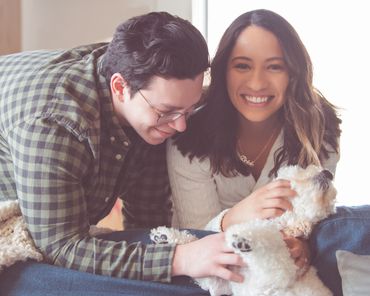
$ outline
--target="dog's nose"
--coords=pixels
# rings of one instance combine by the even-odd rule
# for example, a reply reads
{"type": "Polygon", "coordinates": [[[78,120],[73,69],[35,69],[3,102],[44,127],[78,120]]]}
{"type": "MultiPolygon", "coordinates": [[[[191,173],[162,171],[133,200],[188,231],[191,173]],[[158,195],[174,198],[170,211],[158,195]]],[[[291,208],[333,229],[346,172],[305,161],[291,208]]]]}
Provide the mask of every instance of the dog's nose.
{"type": "Polygon", "coordinates": [[[328,179],[332,181],[333,179],[333,175],[330,171],[325,169],[326,170],[324,170],[319,174],[322,174],[328,179]]]}
{"type": "Polygon", "coordinates": [[[314,176],[314,181],[319,184],[320,188],[323,190],[327,190],[329,187],[330,181],[334,180],[333,179],[333,174],[328,170],[324,170],[314,176]]]}

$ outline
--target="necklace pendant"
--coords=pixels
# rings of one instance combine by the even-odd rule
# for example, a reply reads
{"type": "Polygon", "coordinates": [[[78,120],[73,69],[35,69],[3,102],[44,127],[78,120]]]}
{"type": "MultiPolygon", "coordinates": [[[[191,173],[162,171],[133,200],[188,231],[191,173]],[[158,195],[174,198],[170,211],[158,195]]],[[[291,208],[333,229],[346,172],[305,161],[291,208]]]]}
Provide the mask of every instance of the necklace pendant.
{"type": "Polygon", "coordinates": [[[249,160],[245,155],[239,155],[240,160],[245,164],[251,167],[254,167],[255,164],[254,161],[249,160]]]}

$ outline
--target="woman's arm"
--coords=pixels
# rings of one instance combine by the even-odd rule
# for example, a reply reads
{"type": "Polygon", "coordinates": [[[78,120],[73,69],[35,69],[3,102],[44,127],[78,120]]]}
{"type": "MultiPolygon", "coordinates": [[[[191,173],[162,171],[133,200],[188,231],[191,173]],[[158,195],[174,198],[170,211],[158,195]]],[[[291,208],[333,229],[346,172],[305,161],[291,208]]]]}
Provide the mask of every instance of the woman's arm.
{"type": "Polygon", "coordinates": [[[216,186],[210,167],[208,159],[201,162],[195,157],[191,162],[187,156],[183,156],[172,141],[168,141],[167,148],[167,160],[168,170],[172,193],[172,198],[174,210],[174,217],[177,218],[178,225],[173,225],[183,228],[203,229],[207,223],[222,211],[216,186]]]}

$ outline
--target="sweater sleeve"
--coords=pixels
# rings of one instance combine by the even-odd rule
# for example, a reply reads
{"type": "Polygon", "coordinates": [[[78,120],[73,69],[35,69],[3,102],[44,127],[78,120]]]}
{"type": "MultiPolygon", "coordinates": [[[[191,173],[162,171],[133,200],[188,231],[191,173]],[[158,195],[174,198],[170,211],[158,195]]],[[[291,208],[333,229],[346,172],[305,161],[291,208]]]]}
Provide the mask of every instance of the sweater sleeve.
{"type": "Polygon", "coordinates": [[[211,172],[209,162],[207,159],[201,162],[195,157],[191,162],[188,157],[183,155],[171,141],[168,141],[167,148],[167,160],[169,176],[171,186],[174,211],[173,226],[184,228],[204,229],[208,222],[219,214],[222,210],[219,200],[216,183],[211,172]]]}

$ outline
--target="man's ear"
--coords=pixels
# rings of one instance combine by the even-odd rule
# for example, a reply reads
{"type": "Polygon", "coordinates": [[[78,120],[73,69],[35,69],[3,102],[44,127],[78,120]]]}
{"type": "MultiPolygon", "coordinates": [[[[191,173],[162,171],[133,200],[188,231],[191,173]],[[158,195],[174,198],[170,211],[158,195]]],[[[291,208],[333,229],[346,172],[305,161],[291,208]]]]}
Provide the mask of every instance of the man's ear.
{"type": "Polygon", "coordinates": [[[125,96],[124,95],[125,88],[129,87],[128,86],[126,81],[122,76],[120,73],[114,73],[111,77],[110,84],[111,92],[113,96],[117,98],[121,101],[123,101],[125,96]]]}

